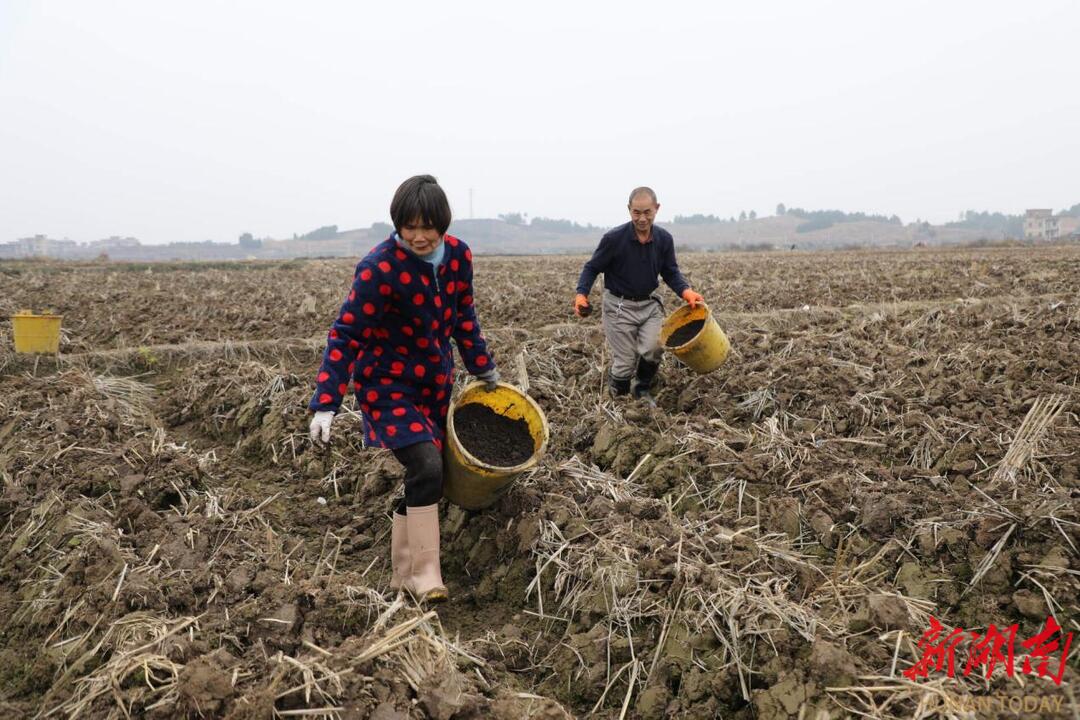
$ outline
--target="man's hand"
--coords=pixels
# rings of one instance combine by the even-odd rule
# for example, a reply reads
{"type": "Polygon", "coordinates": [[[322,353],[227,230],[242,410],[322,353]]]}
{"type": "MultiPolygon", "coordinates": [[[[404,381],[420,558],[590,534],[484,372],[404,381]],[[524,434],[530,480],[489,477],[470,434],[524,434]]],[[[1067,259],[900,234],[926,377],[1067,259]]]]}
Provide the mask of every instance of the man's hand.
{"type": "Polygon", "coordinates": [[[704,297],[700,294],[689,288],[683,291],[681,297],[693,308],[697,308],[702,306],[705,304],[704,297]]]}
{"type": "Polygon", "coordinates": [[[574,309],[575,315],[582,318],[587,317],[591,314],[592,308],[586,295],[580,293],[575,296],[574,305],[574,309]]]}
{"type": "Polygon", "coordinates": [[[335,413],[331,411],[316,411],[312,419],[310,425],[310,437],[313,443],[328,443],[330,438],[330,433],[332,421],[335,413]]]}
{"type": "Polygon", "coordinates": [[[485,372],[476,376],[477,379],[485,383],[485,391],[490,392],[495,390],[500,377],[497,369],[493,368],[485,372]]]}

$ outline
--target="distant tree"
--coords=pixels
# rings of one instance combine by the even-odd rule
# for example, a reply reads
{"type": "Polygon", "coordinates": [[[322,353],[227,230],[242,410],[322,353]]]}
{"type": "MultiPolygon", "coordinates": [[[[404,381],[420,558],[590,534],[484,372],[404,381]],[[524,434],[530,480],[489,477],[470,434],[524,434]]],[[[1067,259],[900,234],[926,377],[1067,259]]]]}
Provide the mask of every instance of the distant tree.
{"type": "Polygon", "coordinates": [[[947,228],[959,228],[975,230],[997,236],[1019,238],[1023,237],[1023,215],[1008,215],[998,212],[980,212],[969,210],[964,212],[964,219],[961,221],[946,223],[947,228]]]}
{"type": "Polygon", "coordinates": [[[755,220],[757,217],[756,211],[752,210],[751,210],[748,216],[750,220],[755,220]]]}
{"type": "Polygon", "coordinates": [[[329,225],[320,227],[301,236],[301,239],[308,240],[321,240],[332,239],[338,235],[338,225],[329,225]]]}
{"type": "Polygon", "coordinates": [[[1080,218],[1080,203],[1074,205],[1070,208],[1062,211],[1061,215],[1071,217],[1080,218]]]}
{"type": "Polygon", "coordinates": [[[262,247],[262,241],[253,237],[251,233],[245,232],[239,236],[239,247],[246,249],[256,249],[262,247]]]}
{"type": "Polygon", "coordinates": [[[393,226],[384,222],[376,222],[372,224],[370,229],[372,234],[379,237],[389,236],[394,230],[393,226]]]}
{"type": "Polygon", "coordinates": [[[673,223],[677,224],[700,225],[725,222],[723,219],[711,214],[707,215],[698,213],[693,215],[684,216],[680,215],[676,215],[673,220],[673,223]]]}
{"type": "Polygon", "coordinates": [[[585,231],[594,229],[591,224],[582,225],[572,220],[540,217],[533,217],[529,222],[529,226],[541,230],[558,233],[569,233],[585,231]]]}
{"type": "Polygon", "coordinates": [[[741,211],[739,217],[739,221],[745,221],[747,218],[747,214],[745,211],[741,211]]]}
{"type": "Polygon", "coordinates": [[[513,213],[499,214],[497,218],[511,225],[524,225],[525,221],[522,213],[518,212],[513,213]]]}
{"type": "Polygon", "coordinates": [[[776,207],[776,216],[783,216],[786,212],[786,208],[784,203],[778,203],[776,207]]]}
{"type": "Polygon", "coordinates": [[[804,233],[827,228],[837,223],[864,221],[869,221],[898,224],[901,220],[896,216],[887,217],[883,215],[868,214],[860,212],[848,213],[837,210],[820,210],[810,211],[800,208],[788,208],[785,214],[806,220],[795,228],[797,233],[804,233]]]}

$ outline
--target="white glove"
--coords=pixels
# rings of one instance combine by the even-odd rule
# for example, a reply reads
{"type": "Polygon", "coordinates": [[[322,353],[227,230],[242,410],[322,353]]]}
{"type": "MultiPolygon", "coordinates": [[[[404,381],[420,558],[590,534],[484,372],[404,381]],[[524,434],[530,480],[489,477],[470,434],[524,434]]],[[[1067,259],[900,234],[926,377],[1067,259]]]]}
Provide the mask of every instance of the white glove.
{"type": "Polygon", "coordinates": [[[475,376],[479,380],[485,383],[485,390],[490,392],[497,389],[497,383],[500,378],[497,368],[491,368],[491,369],[475,376]]]}
{"type": "Polygon", "coordinates": [[[310,437],[313,443],[328,443],[330,438],[330,433],[332,421],[335,414],[333,411],[316,411],[310,423],[310,437]]]}

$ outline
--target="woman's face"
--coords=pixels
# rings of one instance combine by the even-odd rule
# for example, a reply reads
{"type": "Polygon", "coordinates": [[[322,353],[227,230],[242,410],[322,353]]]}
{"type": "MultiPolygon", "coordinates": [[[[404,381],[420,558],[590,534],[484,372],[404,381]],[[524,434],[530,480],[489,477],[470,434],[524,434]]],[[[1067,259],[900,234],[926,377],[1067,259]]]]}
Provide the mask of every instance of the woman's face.
{"type": "Polygon", "coordinates": [[[403,225],[399,230],[399,234],[403,242],[417,255],[427,255],[436,250],[443,239],[436,228],[424,222],[419,217],[403,225]]]}

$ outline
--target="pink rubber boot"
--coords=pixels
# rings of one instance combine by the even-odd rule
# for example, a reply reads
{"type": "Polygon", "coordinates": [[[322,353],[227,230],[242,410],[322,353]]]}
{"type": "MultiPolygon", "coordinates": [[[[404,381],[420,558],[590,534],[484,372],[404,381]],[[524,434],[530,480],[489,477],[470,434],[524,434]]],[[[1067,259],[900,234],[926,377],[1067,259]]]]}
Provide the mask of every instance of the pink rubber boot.
{"type": "Polygon", "coordinates": [[[448,598],[448,593],[441,576],[438,503],[426,506],[408,507],[406,519],[411,558],[411,571],[405,580],[404,587],[418,602],[427,603],[445,602],[448,598]]]}
{"type": "Polygon", "coordinates": [[[390,582],[391,589],[400,590],[404,585],[406,579],[411,572],[411,557],[408,540],[407,516],[399,514],[395,510],[392,514],[393,521],[391,533],[391,554],[392,576],[390,582]]]}

